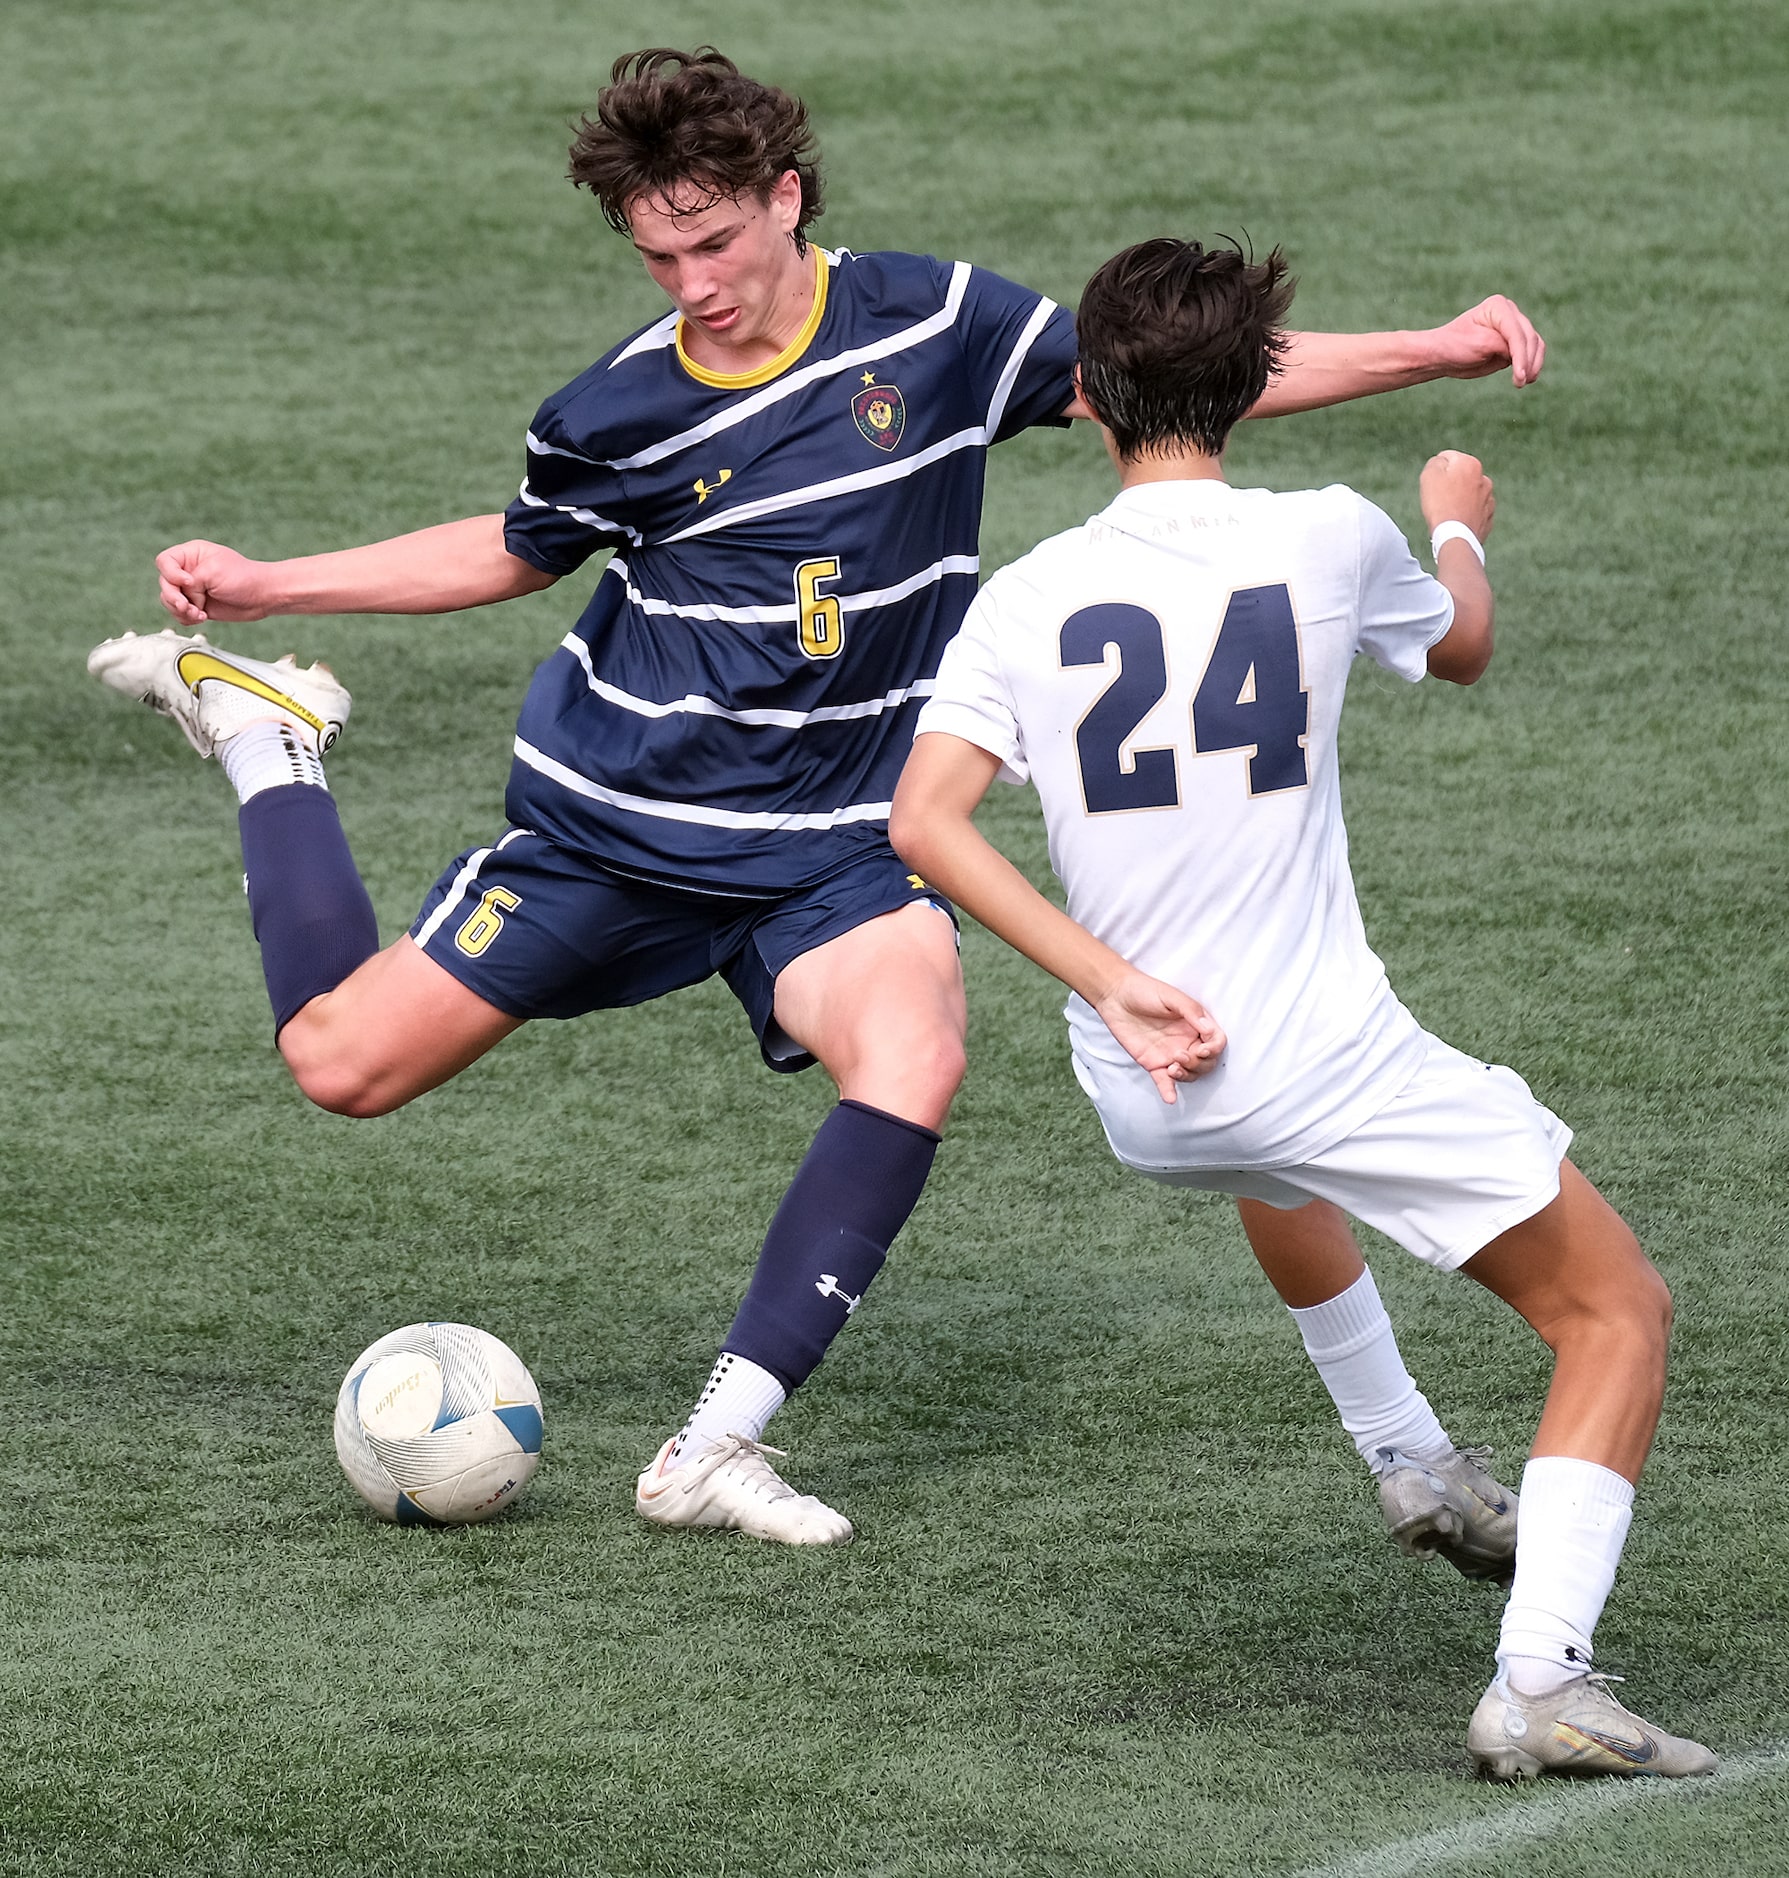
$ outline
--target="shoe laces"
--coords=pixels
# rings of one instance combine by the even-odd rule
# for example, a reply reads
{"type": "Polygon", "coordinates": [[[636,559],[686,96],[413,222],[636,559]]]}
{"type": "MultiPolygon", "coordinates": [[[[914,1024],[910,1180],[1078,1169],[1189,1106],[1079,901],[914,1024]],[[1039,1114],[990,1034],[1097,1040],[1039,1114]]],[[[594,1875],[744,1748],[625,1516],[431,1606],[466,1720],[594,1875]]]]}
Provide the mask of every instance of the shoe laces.
{"type": "Polygon", "coordinates": [[[694,1491],[710,1474],[728,1468],[748,1490],[768,1502],[801,1497],[771,1466],[769,1457],[786,1458],[786,1451],[736,1433],[729,1433],[710,1456],[684,1470],[693,1475],[681,1489],[686,1494],[694,1491]]]}
{"type": "Polygon", "coordinates": [[[1615,1707],[1624,1713],[1628,1712],[1612,1692],[1613,1686],[1624,1683],[1626,1679],[1621,1675],[1595,1668],[1591,1664],[1589,1658],[1576,1651],[1575,1645],[1570,1654],[1583,1664],[1582,1674],[1579,1679],[1595,1693],[1600,1695],[1615,1707]]]}

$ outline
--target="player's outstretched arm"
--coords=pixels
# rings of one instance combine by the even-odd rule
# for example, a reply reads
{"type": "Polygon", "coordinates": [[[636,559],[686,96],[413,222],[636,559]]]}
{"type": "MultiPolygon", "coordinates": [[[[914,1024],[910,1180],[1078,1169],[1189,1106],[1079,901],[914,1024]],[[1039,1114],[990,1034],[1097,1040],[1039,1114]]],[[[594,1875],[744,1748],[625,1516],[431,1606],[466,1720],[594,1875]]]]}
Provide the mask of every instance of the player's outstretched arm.
{"type": "Polygon", "coordinates": [[[1454,598],[1454,623],[1427,655],[1427,670],[1433,675],[1465,686],[1474,683],[1488,667],[1493,653],[1494,600],[1481,552],[1493,524],[1495,505],[1493,485],[1476,457],[1447,449],[1426,463],[1419,486],[1422,508],[1432,536],[1445,529],[1448,537],[1436,546],[1437,577],[1454,598]],[[1460,534],[1461,527],[1469,531],[1479,550],[1460,534]]]}
{"type": "Polygon", "coordinates": [[[904,859],[988,928],[1080,994],[1096,1010],[1116,1038],[1151,1075],[1165,1103],[1175,1102],[1174,1085],[1215,1068],[1227,1040],[1206,1008],[1179,989],[1141,973],[1041,895],[976,829],[971,816],[999,770],[999,759],[973,743],[950,734],[929,731],[917,737],[896,792],[890,823],[890,840],[904,859]]]}
{"type": "Polygon", "coordinates": [[[1516,387],[1532,383],[1544,366],[1545,344],[1531,322],[1506,296],[1493,295],[1441,327],[1421,331],[1350,334],[1292,333],[1282,366],[1249,416],[1262,418],[1317,408],[1443,378],[1477,378],[1508,369],[1516,387]]]}
{"type": "Polygon", "coordinates": [[[406,614],[442,613],[513,598],[553,585],[554,578],[510,553],[505,546],[501,513],[458,520],[355,549],[273,562],[257,562],[215,542],[192,541],[164,550],[157,558],[161,603],[182,625],[257,620],[272,615],[360,612],[406,614]]]}

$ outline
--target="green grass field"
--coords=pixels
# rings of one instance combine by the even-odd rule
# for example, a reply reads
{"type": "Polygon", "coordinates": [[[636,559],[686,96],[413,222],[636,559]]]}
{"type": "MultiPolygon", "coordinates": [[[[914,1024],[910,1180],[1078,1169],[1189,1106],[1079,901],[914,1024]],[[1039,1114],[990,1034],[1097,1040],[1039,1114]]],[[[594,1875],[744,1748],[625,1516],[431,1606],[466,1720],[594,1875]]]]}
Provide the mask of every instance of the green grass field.
{"type": "MultiPolygon", "coordinates": [[[[457,0],[10,0],[0,17],[0,584],[7,837],[0,1007],[0,1454],[0,1871],[28,1878],[163,1874],[1021,1875],[1789,1873],[1789,1601],[1784,1562],[1789,741],[1784,738],[1789,24],[1779,6],[1274,0],[1252,7],[874,0],[856,9],[457,0]],[[779,1191],[831,1096],[819,1077],[770,1080],[724,990],[526,1034],[406,1113],[356,1124],[307,1109],[273,1057],[226,787],[163,725],[81,675],[98,637],[159,626],[148,564],[166,542],[204,534],[266,557],[344,544],[503,504],[535,404],[659,304],[633,257],[561,178],[567,125],[623,49],[711,38],[815,107],[829,166],[828,242],[969,256],[1071,301],[1093,264],[1148,233],[1234,231],[1289,249],[1310,327],[1429,325],[1497,288],[1530,307],[1553,346],[1541,386],[1449,385],[1248,430],[1232,453],[1237,481],[1353,483],[1416,531],[1415,472],[1444,444],[1480,452],[1498,480],[1499,661],[1471,694],[1360,674],[1343,761],[1367,925],[1411,1007],[1457,1044],[1513,1063],[1578,1130],[1576,1157],[1633,1221],[1680,1302],[1667,1416],[1598,1649],[1642,1710],[1718,1746],[1731,1771],[1694,1789],[1475,1786],[1462,1743],[1495,1636],[1498,1596],[1392,1552],[1357,1464],[1227,1210],[1125,1176],[1071,1081],[1053,986],[971,930],[972,1069],[931,1189],[849,1337],[772,1430],[799,1482],[850,1511],[860,1542],[819,1556],[646,1530],[630,1511],[631,1479],[700,1384],[779,1191]],[[439,1535],[378,1526],[337,1475],[328,1422],[341,1370],[375,1334],[424,1315],[470,1319],[514,1343],[545,1391],[549,1458],[526,1504],[488,1528],[439,1535]]],[[[355,688],[357,719],[330,775],[389,937],[452,853],[497,829],[514,707],[588,591],[578,582],[493,612],[434,622],[321,620],[231,634],[245,648],[328,657],[355,688]]],[[[1520,1467],[1545,1383],[1544,1351],[1499,1305],[1379,1244],[1373,1261],[1413,1365],[1452,1429],[1520,1467]]],[[[991,567],[1107,500],[1095,437],[1028,437],[994,458],[984,552],[991,567]]],[[[1002,790],[991,829],[1042,877],[1032,798],[1002,790]]]]}

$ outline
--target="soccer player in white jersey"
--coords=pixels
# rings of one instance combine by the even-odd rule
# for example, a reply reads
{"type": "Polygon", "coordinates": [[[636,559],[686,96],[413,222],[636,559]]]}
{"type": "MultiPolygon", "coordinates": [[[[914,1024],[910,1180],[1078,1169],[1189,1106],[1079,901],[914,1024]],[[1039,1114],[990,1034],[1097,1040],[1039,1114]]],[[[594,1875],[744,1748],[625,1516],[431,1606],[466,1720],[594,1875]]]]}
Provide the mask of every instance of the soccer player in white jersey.
{"type": "MultiPolygon", "coordinates": [[[[963,1066],[964,1001],[952,926],[932,888],[910,878],[885,841],[887,803],[941,651],[973,594],[984,452],[1021,428],[1075,416],[1073,321],[1045,298],[979,269],[908,255],[821,252],[806,239],[822,199],[813,139],[800,101],[746,77],[717,53],[658,50],[622,58],[573,148],[573,172],[631,241],[673,307],[543,404],[527,439],[527,479],[509,508],[346,551],[262,564],[212,541],[186,541],[159,556],[162,602],[184,631],[107,641],[89,662],[104,682],[177,718],[202,755],[217,755],[239,794],[246,878],[282,1056],[310,1099],[347,1116],[384,1114],[447,1080],[525,1022],[627,1004],[721,972],[742,1002],[773,1068],[822,1063],[841,1091],[768,1230],[745,1300],[691,1417],[638,1480],[637,1509],[662,1524],[717,1524],[799,1544],[848,1539],[847,1519],[777,1478],[758,1437],[856,1308],[920,1191],[963,1066]],[[332,677],[215,648],[190,629],[280,614],[459,611],[537,591],[613,548],[588,607],[532,685],[518,729],[504,828],[450,863],[408,934],[384,949],[324,781],[321,760],[348,719],[348,694],[332,677]]],[[[1536,375],[1543,347],[1519,309],[1496,297],[1432,332],[1298,337],[1259,414],[1297,410],[1442,376],[1536,375]]],[[[1354,1281],[1360,1264],[1337,1217],[1263,1242],[1317,1306],[1354,1281]]],[[[1471,1475],[1411,1387],[1403,1410],[1368,1421],[1393,1449],[1471,1475]]],[[[1474,1487],[1404,1468],[1424,1503],[1407,1543],[1446,1543],[1474,1487]]],[[[1389,1327],[1373,1299],[1365,1334],[1395,1362],[1389,1327]]]]}
{"type": "Polygon", "coordinates": [[[1292,291],[1281,260],[1162,238],[1117,255],[1089,283],[1078,316],[1081,392],[1103,429],[1123,488],[1107,510],[993,576],[946,653],[890,818],[896,849],[975,916],[1066,983],[1074,1067],[1120,1160],[1162,1182],[1229,1193],[1293,1214],[1319,1200],[1361,1217],[1441,1270],[1464,1270],[1524,1315],[1555,1352],[1555,1374],[1522,1483],[1516,1568],[1491,1683],[1469,1722],[1468,1752],[1489,1775],[1711,1773],[1715,1757],[1628,1712],[1591,1665],[1591,1637],[1613,1579],[1662,1396],[1671,1302],[1663,1282],[1621,1220],[1565,1155],[1571,1133],[1509,1069],[1474,1061],[1423,1031],[1393,994],[1360,925],[1340,811],[1336,740],[1348,670],[1358,653],[1403,678],[1474,683],[1492,657],[1492,597],[1482,559],[1493,508],[1490,483],[1473,457],[1443,451],[1421,474],[1439,576],[1424,573],[1389,517],[1345,487],[1284,494],[1228,486],[1221,465],[1228,433],[1270,380],[1292,291]],[[1037,786],[1068,911],[1057,909],[976,831],[971,813],[1000,775],[1037,786]]]}

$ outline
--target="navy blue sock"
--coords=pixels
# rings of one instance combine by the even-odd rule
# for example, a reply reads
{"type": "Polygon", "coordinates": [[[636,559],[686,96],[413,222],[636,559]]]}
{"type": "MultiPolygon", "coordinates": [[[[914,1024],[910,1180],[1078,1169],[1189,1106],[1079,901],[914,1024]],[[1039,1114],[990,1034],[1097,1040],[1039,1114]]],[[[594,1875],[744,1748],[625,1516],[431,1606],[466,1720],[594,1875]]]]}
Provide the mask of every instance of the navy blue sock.
{"type": "Polygon", "coordinates": [[[935,1132],[860,1103],[846,1099],[824,1121],[770,1225],[750,1284],[723,1347],[769,1371],[791,1393],[810,1375],[885,1261],[887,1250],[920,1196],[940,1139],[935,1132]]]}
{"type": "Polygon", "coordinates": [[[277,1032],[311,999],[333,989],[379,948],[375,914],[348,847],[334,800],[325,788],[292,784],[259,791],[239,808],[239,825],[254,933],[261,948],[264,972],[277,1032]]]}

